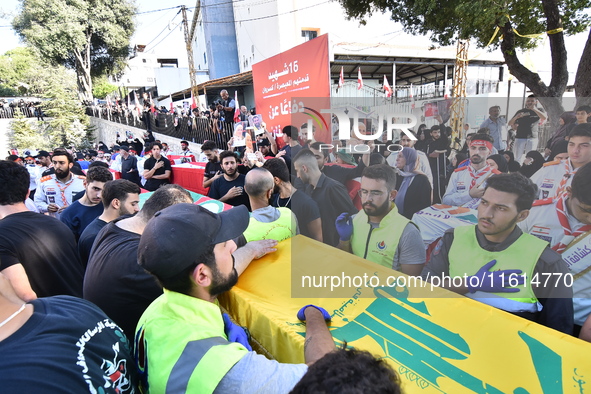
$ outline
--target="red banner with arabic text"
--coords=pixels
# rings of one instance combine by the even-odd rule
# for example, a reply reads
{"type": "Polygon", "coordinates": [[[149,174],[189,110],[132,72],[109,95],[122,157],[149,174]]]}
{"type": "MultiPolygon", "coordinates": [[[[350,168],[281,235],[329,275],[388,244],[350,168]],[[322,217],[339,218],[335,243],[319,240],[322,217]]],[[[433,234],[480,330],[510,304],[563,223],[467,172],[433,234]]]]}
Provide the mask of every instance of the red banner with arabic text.
{"type": "MultiPolygon", "coordinates": [[[[253,65],[252,69],[255,98],[257,113],[261,114],[268,130],[274,133],[277,137],[281,136],[281,129],[290,124],[299,128],[309,117],[318,120],[319,108],[330,108],[330,79],[328,45],[328,34],[325,34],[296,47],[253,65]],[[316,98],[326,98],[321,101],[316,98]]],[[[315,140],[330,141],[330,131],[325,129],[326,124],[330,125],[330,117],[322,116],[328,118],[326,122],[315,122],[315,140]]]]}

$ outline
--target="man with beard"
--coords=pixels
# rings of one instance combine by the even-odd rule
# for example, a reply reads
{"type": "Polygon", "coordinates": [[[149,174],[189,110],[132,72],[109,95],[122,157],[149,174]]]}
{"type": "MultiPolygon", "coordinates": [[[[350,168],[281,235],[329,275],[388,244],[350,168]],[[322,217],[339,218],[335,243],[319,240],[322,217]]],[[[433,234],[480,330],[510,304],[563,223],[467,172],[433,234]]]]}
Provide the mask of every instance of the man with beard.
{"type": "Polygon", "coordinates": [[[445,193],[442,199],[443,204],[455,206],[460,206],[469,202],[471,208],[476,206],[479,200],[484,193],[485,183],[486,179],[494,174],[498,174],[500,172],[493,169],[487,164],[486,159],[491,153],[493,145],[492,138],[486,134],[475,134],[471,139],[469,147],[470,161],[469,165],[455,170],[451,177],[445,193]]]}
{"type": "Polygon", "coordinates": [[[323,241],[322,234],[322,225],[320,213],[317,203],[309,196],[302,191],[295,188],[290,182],[290,175],[286,163],[281,159],[274,158],[265,161],[262,168],[266,168],[272,174],[275,186],[274,189],[274,195],[271,200],[271,206],[278,208],[285,207],[291,210],[296,216],[301,234],[321,242],[323,241]]]}
{"type": "Polygon", "coordinates": [[[136,214],[139,210],[139,195],[141,191],[140,187],[132,182],[122,179],[118,179],[105,183],[101,196],[103,209],[102,214],[90,223],[81,234],[78,244],[78,250],[82,262],[86,267],[92,247],[96,237],[102,228],[108,223],[122,216],[136,214]]]}
{"type": "Polygon", "coordinates": [[[565,285],[564,276],[568,274],[568,267],[559,254],[550,248],[547,242],[522,232],[517,223],[527,219],[536,195],[536,186],[529,179],[518,173],[492,175],[489,179],[478,208],[478,225],[457,227],[446,232],[434,250],[421,275],[424,279],[460,294],[568,334],[573,334],[573,289],[565,285]],[[460,285],[452,278],[463,278],[460,285]]]}
{"type": "Polygon", "coordinates": [[[385,164],[381,164],[368,167],[363,171],[359,193],[363,209],[355,215],[344,213],[339,216],[336,221],[336,229],[340,237],[339,248],[376,263],[402,272],[408,275],[418,276],[421,272],[426,259],[425,250],[420,232],[415,224],[400,214],[394,202],[397,193],[395,189],[396,183],[396,174],[393,168],[385,164]]]}
{"type": "Polygon", "coordinates": [[[320,171],[317,160],[313,152],[309,148],[304,148],[294,157],[294,165],[297,175],[305,186],[304,192],[310,196],[317,204],[320,210],[322,229],[322,237],[324,243],[332,246],[337,246],[339,242],[339,236],[335,228],[335,221],[340,214],[344,212],[352,214],[358,212],[353,204],[345,186],[335,180],[328,177],[320,171]]]}
{"type": "Polygon", "coordinates": [[[237,168],[237,162],[235,154],[230,151],[225,151],[220,154],[220,159],[223,175],[214,181],[211,185],[208,196],[230,205],[236,206],[245,205],[250,211],[250,205],[248,197],[244,191],[245,175],[238,173],[237,168]]]}
{"type": "Polygon", "coordinates": [[[206,141],[202,144],[201,149],[202,153],[205,155],[208,161],[205,168],[203,180],[203,187],[206,188],[210,187],[213,182],[217,179],[223,175],[222,169],[217,152],[217,148],[215,142],[211,141],[206,141]]]}
{"type": "Polygon", "coordinates": [[[39,185],[35,197],[35,204],[41,213],[49,212],[50,215],[59,218],[61,212],[67,208],[72,202],[75,195],[85,189],[84,182],[84,177],[74,175],[70,170],[73,165],[73,158],[63,147],[53,150],[52,159],[54,174],[46,176],[40,179],[39,185]]]}
{"type": "MultiPolygon", "coordinates": [[[[240,251],[233,240],[241,235],[249,225],[249,213],[245,207],[237,207],[217,215],[200,206],[191,204],[178,204],[162,211],[150,221],[141,237],[138,255],[138,264],[155,276],[164,289],[164,293],[150,305],[140,319],[135,336],[136,362],[142,378],[141,386],[151,392],[238,393],[264,392],[273,393],[288,393],[307,371],[305,364],[282,364],[253,352],[244,329],[234,324],[227,314],[222,314],[216,297],[232,288],[251,260],[242,261],[232,255],[240,251]]],[[[329,314],[320,308],[308,305],[298,312],[298,318],[306,321],[306,342],[304,357],[307,364],[311,364],[335,348],[333,340],[326,326],[325,319],[330,320],[329,314]]],[[[252,257],[261,257],[274,250],[275,241],[264,240],[267,246],[252,257]]]]}
{"type": "Polygon", "coordinates": [[[433,200],[436,204],[440,202],[445,189],[445,181],[447,177],[447,163],[446,158],[449,148],[449,140],[445,134],[444,135],[445,125],[442,130],[441,125],[434,125],[431,129],[430,134],[431,138],[427,142],[426,151],[433,176],[433,200]]]}
{"type": "Polygon", "coordinates": [[[147,180],[144,186],[145,190],[154,191],[163,185],[169,183],[170,177],[172,171],[170,161],[165,157],[161,155],[162,144],[156,142],[151,145],[151,157],[144,162],[144,166],[143,177],[147,180]]]}
{"type": "Polygon", "coordinates": [[[77,241],[84,230],[89,224],[103,212],[103,206],[101,203],[101,196],[105,183],[112,180],[112,174],[108,169],[100,166],[94,166],[88,170],[86,179],[84,181],[85,193],[81,198],[75,201],[63,211],[60,220],[71,229],[77,241]]]}

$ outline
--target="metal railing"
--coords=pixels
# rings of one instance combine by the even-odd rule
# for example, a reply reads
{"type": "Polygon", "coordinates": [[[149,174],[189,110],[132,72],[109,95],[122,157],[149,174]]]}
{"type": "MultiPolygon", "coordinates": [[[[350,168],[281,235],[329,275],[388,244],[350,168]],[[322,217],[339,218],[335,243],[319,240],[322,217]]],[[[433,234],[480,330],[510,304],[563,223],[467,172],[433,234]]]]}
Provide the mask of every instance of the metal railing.
{"type": "Polygon", "coordinates": [[[94,106],[90,107],[86,107],[86,114],[90,116],[141,129],[197,143],[202,143],[208,140],[214,141],[219,149],[227,149],[227,144],[233,134],[233,123],[228,123],[221,121],[208,118],[194,117],[187,116],[186,114],[176,114],[145,111],[139,112],[135,110],[115,110],[105,107],[94,106]]]}

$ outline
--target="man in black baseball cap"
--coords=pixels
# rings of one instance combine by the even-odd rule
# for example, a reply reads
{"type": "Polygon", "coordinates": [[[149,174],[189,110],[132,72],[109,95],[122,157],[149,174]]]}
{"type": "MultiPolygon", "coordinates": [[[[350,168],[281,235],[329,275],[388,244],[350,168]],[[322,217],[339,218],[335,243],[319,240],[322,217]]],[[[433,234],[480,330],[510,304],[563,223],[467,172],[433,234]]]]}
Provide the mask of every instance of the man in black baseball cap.
{"type": "MultiPolygon", "coordinates": [[[[165,292],[148,307],[138,322],[135,338],[136,362],[144,380],[140,383],[151,392],[179,392],[289,392],[307,370],[306,364],[280,364],[252,351],[246,331],[233,323],[227,314],[222,314],[216,300],[218,295],[231,289],[240,274],[252,260],[275,250],[276,241],[268,240],[251,242],[237,250],[233,239],[241,235],[249,224],[249,212],[245,206],[238,206],[217,215],[200,206],[191,204],[176,204],[159,212],[149,221],[142,234],[138,250],[138,264],[157,278],[165,292]],[[246,259],[239,252],[256,243],[260,246],[246,259]]],[[[307,363],[311,363],[334,349],[334,342],[323,320],[330,320],[330,315],[320,308],[308,305],[300,311],[298,317],[308,322],[307,329],[305,357],[307,363]]]]}
{"type": "Polygon", "coordinates": [[[268,138],[264,138],[258,142],[257,143],[258,150],[262,153],[265,158],[275,157],[275,154],[273,153],[271,143],[268,138]]]}

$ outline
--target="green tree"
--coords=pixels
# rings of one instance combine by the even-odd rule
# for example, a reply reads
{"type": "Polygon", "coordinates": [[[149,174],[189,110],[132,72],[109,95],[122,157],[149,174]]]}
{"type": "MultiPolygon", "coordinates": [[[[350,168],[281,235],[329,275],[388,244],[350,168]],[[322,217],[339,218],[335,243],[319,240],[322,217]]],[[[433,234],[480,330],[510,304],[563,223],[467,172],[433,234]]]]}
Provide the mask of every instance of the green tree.
{"type": "Polygon", "coordinates": [[[116,91],[118,88],[117,86],[110,83],[106,77],[103,77],[93,81],[93,97],[100,99],[105,99],[109,95],[116,91]]]}
{"type": "Polygon", "coordinates": [[[10,146],[17,148],[21,152],[27,149],[42,149],[47,150],[51,149],[50,140],[39,123],[33,120],[25,118],[21,111],[16,110],[15,115],[9,126],[10,132],[9,136],[10,146]]]}
{"type": "Polygon", "coordinates": [[[33,48],[23,47],[17,47],[0,56],[0,88],[2,91],[0,95],[15,96],[22,95],[26,96],[31,94],[30,78],[34,69],[39,69],[39,59],[33,48]]]}
{"type": "Polygon", "coordinates": [[[56,78],[50,80],[45,88],[43,107],[45,113],[48,117],[47,124],[47,130],[53,147],[80,146],[87,136],[87,128],[89,120],[77,96],[76,85],[70,79],[70,84],[65,81],[56,78]]]}
{"type": "MultiPolygon", "coordinates": [[[[474,39],[480,47],[485,47],[490,41],[496,29],[500,31],[490,45],[490,49],[500,47],[509,70],[519,81],[523,83],[536,95],[547,110],[552,120],[557,123],[559,115],[563,112],[562,97],[568,83],[567,54],[564,39],[565,35],[571,35],[585,31],[591,25],[591,19],[587,11],[591,4],[588,0],[515,0],[510,2],[491,0],[339,0],[349,17],[362,19],[374,12],[390,12],[392,20],[402,24],[406,32],[414,34],[430,34],[431,40],[442,45],[451,45],[458,39],[474,39]],[[547,32],[551,50],[551,81],[547,85],[537,73],[531,71],[522,64],[515,50],[533,48],[538,44],[540,40],[519,36],[516,31],[522,35],[547,32]]],[[[586,65],[583,71],[580,66],[576,78],[577,96],[590,96],[591,90],[591,34],[579,64],[586,65]]]]}
{"type": "Polygon", "coordinates": [[[13,21],[14,30],[28,43],[39,50],[42,57],[54,64],[61,64],[76,71],[78,91],[82,100],[92,100],[92,78],[120,71],[129,52],[129,40],[135,29],[133,17],[136,10],[133,0],[87,0],[83,1],[65,0],[21,0],[22,10],[13,21]]]}

